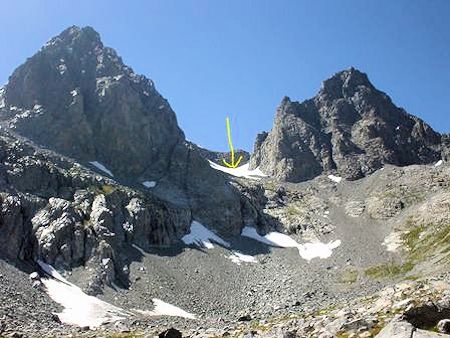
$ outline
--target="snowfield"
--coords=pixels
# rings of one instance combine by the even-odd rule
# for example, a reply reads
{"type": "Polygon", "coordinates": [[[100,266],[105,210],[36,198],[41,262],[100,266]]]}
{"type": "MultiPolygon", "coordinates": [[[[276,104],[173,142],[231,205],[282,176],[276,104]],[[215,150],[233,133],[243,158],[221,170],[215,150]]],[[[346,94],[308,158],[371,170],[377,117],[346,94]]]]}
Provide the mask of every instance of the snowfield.
{"type": "Polygon", "coordinates": [[[64,307],[63,312],[56,314],[62,323],[83,327],[95,328],[107,322],[115,322],[134,315],[138,313],[142,315],[153,316],[176,316],[191,319],[195,319],[195,315],[187,312],[173,305],[164,302],[156,298],[152,299],[154,307],[152,311],[144,310],[138,310],[128,311],[101,300],[95,297],[85,294],[80,288],[64,279],[53,267],[41,261],[38,261],[39,266],[52,278],[42,278],[41,280],[45,287],[48,295],[56,302],[64,307]]]}
{"type": "Polygon", "coordinates": [[[240,177],[257,180],[267,176],[258,168],[251,170],[249,168],[249,163],[247,163],[243,165],[236,168],[231,168],[225,167],[208,160],[209,163],[212,168],[223,172],[227,173],[236,177],[240,177]]]}
{"type": "Polygon", "coordinates": [[[251,227],[244,227],[241,234],[242,236],[247,237],[268,245],[284,248],[297,248],[301,257],[306,260],[310,261],[314,258],[319,258],[323,259],[328,258],[332,255],[334,249],[340,246],[341,240],[331,241],[329,243],[313,242],[301,244],[297,242],[288,235],[277,232],[271,232],[263,236],[258,234],[255,228],[251,227]]]}
{"type": "Polygon", "coordinates": [[[231,245],[225,241],[213,232],[198,222],[196,221],[192,221],[190,229],[190,233],[182,237],[182,241],[187,245],[196,245],[203,248],[210,249],[214,248],[213,242],[220,245],[225,247],[229,247],[231,245]]]}
{"type": "Polygon", "coordinates": [[[85,294],[80,288],[64,279],[54,268],[41,261],[37,261],[40,267],[53,278],[42,278],[41,280],[44,285],[49,296],[56,302],[64,307],[63,311],[57,315],[61,322],[66,324],[93,328],[97,327],[106,322],[111,321],[117,321],[126,318],[130,313],[118,307],[114,306],[95,297],[85,294]]]}
{"type": "Polygon", "coordinates": [[[98,169],[109,175],[109,176],[114,177],[113,173],[102,164],[100,162],[96,161],[90,161],[89,163],[96,167],[98,169]]]}

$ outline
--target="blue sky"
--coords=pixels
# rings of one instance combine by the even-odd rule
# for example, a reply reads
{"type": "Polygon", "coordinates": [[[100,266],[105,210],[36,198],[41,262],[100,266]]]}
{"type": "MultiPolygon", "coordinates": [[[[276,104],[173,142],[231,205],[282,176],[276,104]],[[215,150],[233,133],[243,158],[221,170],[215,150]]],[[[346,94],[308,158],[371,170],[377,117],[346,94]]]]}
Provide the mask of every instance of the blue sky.
{"type": "Polygon", "coordinates": [[[105,44],[116,49],[126,64],[155,81],[157,89],[169,100],[188,139],[210,149],[226,150],[225,117],[230,115],[235,146],[251,151],[256,133],[271,128],[276,108],[284,95],[300,101],[314,96],[322,81],[337,71],[353,66],[367,73],[375,86],[389,94],[397,105],[424,119],[440,132],[450,132],[450,0],[319,1],[212,0],[178,1],[169,0],[151,1],[102,1],[0,0],[2,11],[2,26],[0,34],[0,83],[5,83],[13,70],[35,52],[50,38],[71,25],[92,26],[100,33],[105,44]]]}

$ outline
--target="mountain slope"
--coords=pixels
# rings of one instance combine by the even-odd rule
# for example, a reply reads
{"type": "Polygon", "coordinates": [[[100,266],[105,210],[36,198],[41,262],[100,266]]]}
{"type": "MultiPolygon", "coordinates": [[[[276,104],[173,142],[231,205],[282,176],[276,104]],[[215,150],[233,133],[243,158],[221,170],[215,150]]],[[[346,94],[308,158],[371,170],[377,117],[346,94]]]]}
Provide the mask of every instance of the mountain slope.
{"type": "Polygon", "coordinates": [[[324,82],[320,91],[314,98],[301,102],[294,102],[285,96],[276,113],[273,129],[269,132],[258,135],[251,161],[251,167],[260,167],[265,173],[290,182],[298,182],[307,180],[324,173],[336,172],[341,176],[350,179],[360,178],[380,168],[386,163],[402,166],[414,164],[429,163],[440,159],[441,145],[441,136],[420,119],[407,113],[403,109],[396,107],[388,96],[374,87],[365,74],[353,68],[336,74],[324,82]]]}
{"type": "Polygon", "coordinates": [[[15,70],[1,94],[3,125],[18,134],[32,140],[39,145],[75,159],[84,164],[92,163],[104,173],[127,185],[141,187],[143,182],[154,182],[150,193],[192,212],[192,218],[225,234],[237,234],[243,226],[240,193],[219,173],[211,168],[195,148],[185,140],[184,134],[178,126],[175,114],[168,103],[157,91],[152,81],[140,75],[135,74],[131,68],[125,65],[114,50],[103,45],[98,34],[91,27],[79,28],[74,26],[67,29],[47,43],[43,48],[15,70]]]}

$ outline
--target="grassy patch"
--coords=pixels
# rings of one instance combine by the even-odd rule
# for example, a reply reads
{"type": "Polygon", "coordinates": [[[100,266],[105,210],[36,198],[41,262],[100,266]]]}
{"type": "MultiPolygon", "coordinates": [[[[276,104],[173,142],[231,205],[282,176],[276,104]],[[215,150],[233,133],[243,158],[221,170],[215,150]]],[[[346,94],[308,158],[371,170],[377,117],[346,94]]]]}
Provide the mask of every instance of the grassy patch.
{"type": "Polygon", "coordinates": [[[409,251],[409,259],[416,262],[419,262],[429,258],[434,255],[441,253],[445,254],[450,252],[450,224],[438,225],[431,224],[426,226],[421,225],[417,226],[407,233],[403,235],[403,240],[409,251]]]}
{"type": "Polygon", "coordinates": [[[419,243],[420,239],[420,235],[424,230],[424,226],[416,226],[411,230],[403,235],[402,238],[403,243],[404,243],[409,250],[413,251],[417,244],[419,243]]]}
{"type": "MultiPolygon", "coordinates": [[[[375,326],[368,330],[368,332],[372,335],[369,337],[374,337],[383,329],[384,325],[384,323],[377,323],[375,326]]],[[[344,332],[339,332],[341,333],[337,333],[337,338],[348,338],[350,337],[352,333],[344,332]]]]}
{"type": "Polygon", "coordinates": [[[342,283],[351,284],[357,281],[358,275],[358,271],[354,268],[348,268],[344,269],[340,277],[340,282],[342,283]]]}
{"type": "Polygon", "coordinates": [[[421,202],[424,201],[425,197],[426,196],[424,192],[415,190],[408,190],[408,188],[402,186],[395,189],[392,189],[385,192],[380,197],[385,198],[401,200],[404,204],[406,206],[410,206],[421,202]]]}
{"type": "Polygon", "coordinates": [[[102,185],[101,189],[104,194],[107,195],[112,194],[117,188],[117,187],[110,185],[102,185]]]}
{"type": "Polygon", "coordinates": [[[108,338],[139,338],[144,336],[141,334],[135,333],[129,332],[131,333],[113,333],[106,336],[108,338]]]}
{"type": "Polygon", "coordinates": [[[112,194],[113,192],[117,190],[117,188],[116,186],[104,184],[105,185],[99,186],[92,185],[87,188],[88,191],[93,193],[93,194],[97,195],[101,194],[108,195],[112,194]]]}
{"type": "Polygon", "coordinates": [[[365,275],[371,278],[377,279],[400,276],[410,271],[414,268],[414,264],[411,262],[407,262],[401,265],[393,262],[387,263],[371,267],[365,270],[365,275]]]}

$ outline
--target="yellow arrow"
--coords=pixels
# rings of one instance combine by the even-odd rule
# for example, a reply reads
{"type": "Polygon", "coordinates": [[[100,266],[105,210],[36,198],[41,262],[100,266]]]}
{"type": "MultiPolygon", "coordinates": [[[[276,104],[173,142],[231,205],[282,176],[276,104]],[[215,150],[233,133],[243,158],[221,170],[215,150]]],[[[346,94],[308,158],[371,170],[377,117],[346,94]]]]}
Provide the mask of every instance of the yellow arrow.
{"type": "Polygon", "coordinates": [[[228,139],[228,144],[230,149],[231,155],[231,163],[229,163],[224,159],[222,159],[222,160],[224,164],[225,165],[230,168],[236,168],[242,160],[243,156],[241,155],[237,161],[235,163],[235,157],[233,144],[232,143],[231,130],[229,117],[227,117],[226,120],[227,135],[228,139]]]}

